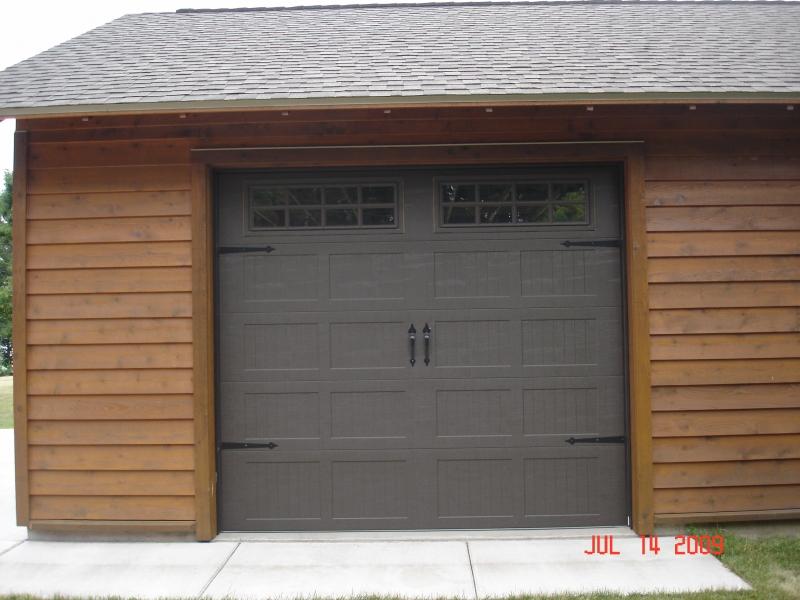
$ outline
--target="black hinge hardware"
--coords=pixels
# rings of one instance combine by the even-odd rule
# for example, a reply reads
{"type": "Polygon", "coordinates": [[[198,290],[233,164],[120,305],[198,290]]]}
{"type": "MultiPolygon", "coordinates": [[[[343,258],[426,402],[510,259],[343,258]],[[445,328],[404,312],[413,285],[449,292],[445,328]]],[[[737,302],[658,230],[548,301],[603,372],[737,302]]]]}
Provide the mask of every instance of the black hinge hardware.
{"type": "Polygon", "coordinates": [[[577,444],[624,444],[626,440],[625,436],[614,436],[612,437],[577,438],[572,437],[564,441],[572,445],[577,444]]]}
{"type": "Polygon", "coordinates": [[[258,253],[263,252],[270,253],[276,249],[270,246],[262,247],[252,247],[230,246],[220,246],[218,249],[220,254],[250,253],[258,253]]]}
{"type": "Polygon", "coordinates": [[[569,240],[562,243],[561,245],[568,248],[574,246],[599,247],[620,247],[620,240],[606,240],[584,241],[569,241],[569,240]]]}
{"type": "Polygon", "coordinates": [[[220,449],[224,450],[229,449],[263,449],[265,448],[271,450],[279,446],[272,442],[266,444],[260,443],[249,443],[227,442],[221,442],[220,449]]]}

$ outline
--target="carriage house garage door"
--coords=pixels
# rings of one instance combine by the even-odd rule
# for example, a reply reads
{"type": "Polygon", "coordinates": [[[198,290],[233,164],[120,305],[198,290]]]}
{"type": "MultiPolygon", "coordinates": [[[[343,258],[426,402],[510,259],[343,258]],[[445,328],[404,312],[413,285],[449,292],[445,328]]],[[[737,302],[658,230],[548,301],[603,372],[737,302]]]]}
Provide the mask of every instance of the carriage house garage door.
{"type": "Polygon", "coordinates": [[[627,523],[626,445],[613,438],[625,435],[625,394],[620,232],[619,172],[613,167],[523,169],[519,168],[225,173],[218,177],[218,378],[221,529],[229,531],[484,528],[616,525],[627,523]]]}

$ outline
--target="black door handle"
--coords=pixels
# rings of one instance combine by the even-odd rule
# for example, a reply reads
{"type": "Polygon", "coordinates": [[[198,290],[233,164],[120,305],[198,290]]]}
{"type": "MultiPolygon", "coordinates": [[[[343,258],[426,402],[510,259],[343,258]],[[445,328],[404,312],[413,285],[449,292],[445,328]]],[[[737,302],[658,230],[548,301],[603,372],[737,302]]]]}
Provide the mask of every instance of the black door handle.
{"type": "Polygon", "coordinates": [[[410,347],[411,358],[410,359],[410,363],[412,367],[416,364],[415,355],[415,345],[416,331],[412,323],[408,333],[409,333],[410,347]]]}
{"type": "Polygon", "coordinates": [[[424,329],[423,328],[424,340],[425,357],[424,362],[427,367],[430,361],[429,354],[429,347],[430,343],[431,329],[426,322],[424,329]]]}

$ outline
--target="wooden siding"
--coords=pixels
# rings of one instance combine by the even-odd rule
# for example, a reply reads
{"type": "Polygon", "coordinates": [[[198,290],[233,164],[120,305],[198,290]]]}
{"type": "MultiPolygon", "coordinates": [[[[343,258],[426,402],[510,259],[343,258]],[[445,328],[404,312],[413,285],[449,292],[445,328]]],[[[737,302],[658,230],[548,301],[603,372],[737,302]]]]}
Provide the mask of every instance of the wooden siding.
{"type": "MultiPolygon", "coordinates": [[[[18,339],[26,340],[27,440],[29,479],[23,479],[31,510],[23,518],[38,528],[80,521],[103,529],[108,523],[152,523],[152,530],[200,518],[211,536],[214,516],[196,513],[193,493],[213,498],[213,465],[196,465],[209,479],[194,477],[198,425],[201,416],[193,400],[196,380],[213,386],[208,349],[209,333],[192,322],[197,304],[198,274],[191,271],[193,258],[209,249],[193,244],[191,149],[410,144],[470,144],[644,140],[647,268],[651,354],[654,500],[656,516],[789,514],[799,508],[800,378],[800,111],[787,112],[784,105],[699,105],[691,112],[686,105],[582,106],[495,106],[491,114],[482,107],[414,107],[326,109],[153,114],[18,120],[18,129],[27,131],[27,199],[25,267],[27,327],[18,339]]],[[[545,146],[458,146],[397,152],[403,163],[556,161],[545,146]]],[[[261,164],[320,165],[329,153],[301,150],[264,152],[261,164]]],[[[557,160],[604,161],[610,156],[588,145],[562,150],[557,160]]],[[[351,162],[368,164],[372,150],[351,151],[351,162]]]]}
{"type": "Polygon", "coordinates": [[[758,518],[759,512],[785,511],[788,517],[800,508],[800,463],[797,449],[800,435],[800,162],[797,148],[764,150],[752,156],[746,146],[737,149],[743,157],[727,158],[702,156],[648,157],[646,187],[650,296],[651,368],[653,395],[654,509],[661,522],[711,520],[738,514],[740,519],[758,518]]]}

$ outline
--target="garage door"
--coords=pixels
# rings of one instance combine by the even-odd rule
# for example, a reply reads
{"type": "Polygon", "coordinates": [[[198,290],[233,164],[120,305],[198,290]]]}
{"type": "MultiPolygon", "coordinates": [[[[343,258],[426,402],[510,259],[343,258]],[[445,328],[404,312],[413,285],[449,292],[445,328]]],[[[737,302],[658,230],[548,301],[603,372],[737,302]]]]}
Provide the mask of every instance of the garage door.
{"type": "Polygon", "coordinates": [[[599,168],[378,170],[361,172],[250,172],[221,174],[218,181],[218,380],[221,529],[228,531],[486,528],[619,525],[627,523],[624,356],[618,170],[599,168]]]}

